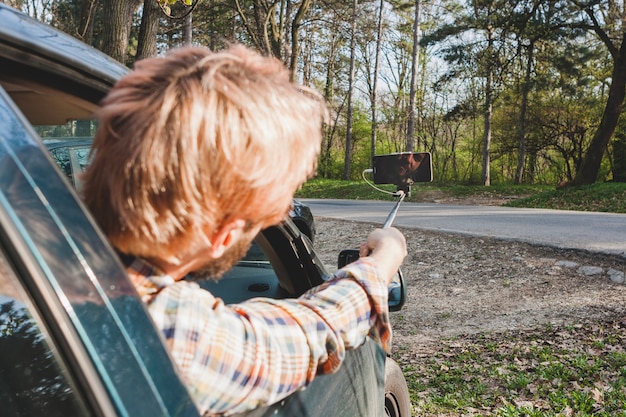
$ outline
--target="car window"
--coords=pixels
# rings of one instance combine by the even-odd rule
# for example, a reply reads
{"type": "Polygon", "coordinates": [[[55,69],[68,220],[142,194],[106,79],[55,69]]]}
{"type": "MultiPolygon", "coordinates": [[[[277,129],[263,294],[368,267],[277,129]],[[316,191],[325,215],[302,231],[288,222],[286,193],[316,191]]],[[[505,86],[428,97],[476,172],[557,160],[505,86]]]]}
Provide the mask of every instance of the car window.
{"type": "Polygon", "coordinates": [[[53,346],[33,306],[12,270],[8,266],[5,257],[0,253],[0,407],[2,415],[25,416],[39,415],[48,417],[89,415],[86,406],[71,383],[68,372],[53,346]]]}

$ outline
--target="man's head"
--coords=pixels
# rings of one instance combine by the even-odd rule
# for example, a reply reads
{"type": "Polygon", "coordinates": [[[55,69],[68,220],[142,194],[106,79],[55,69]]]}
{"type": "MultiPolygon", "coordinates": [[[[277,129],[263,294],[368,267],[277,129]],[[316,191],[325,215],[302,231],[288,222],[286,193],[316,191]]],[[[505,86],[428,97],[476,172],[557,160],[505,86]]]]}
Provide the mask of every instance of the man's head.
{"type": "Polygon", "coordinates": [[[327,110],[318,94],[289,82],[289,74],[279,61],[259,55],[241,46],[234,46],[217,54],[203,48],[180,48],[163,57],[139,61],[132,72],[120,80],[105,99],[99,113],[100,125],[93,146],[93,159],[84,176],[84,200],[111,241],[122,252],[138,256],[176,259],[179,255],[211,243],[216,235],[235,224],[244,231],[254,231],[281,221],[288,211],[294,192],[314,172],[321,141],[321,125],[327,110]]]}

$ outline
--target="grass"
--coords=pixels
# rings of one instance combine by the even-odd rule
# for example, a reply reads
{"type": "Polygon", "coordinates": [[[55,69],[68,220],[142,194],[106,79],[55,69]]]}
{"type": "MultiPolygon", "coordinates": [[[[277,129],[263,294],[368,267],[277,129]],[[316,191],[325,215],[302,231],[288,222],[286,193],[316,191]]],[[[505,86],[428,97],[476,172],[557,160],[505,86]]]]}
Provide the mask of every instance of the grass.
{"type": "Polygon", "coordinates": [[[590,322],[561,328],[550,326],[531,332],[511,332],[495,335],[488,334],[443,341],[441,348],[433,357],[417,362],[403,360],[401,347],[396,355],[399,362],[406,364],[403,369],[411,392],[414,416],[494,416],[511,417],[534,416],[550,417],[565,416],[626,416],[626,323],[616,321],[604,323],[590,322]]]}
{"type": "MultiPolygon", "coordinates": [[[[465,200],[469,198],[496,199],[505,201],[502,205],[512,207],[541,208],[620,213],[626,213],[626,183],[599,183],[591,185],[578,187],[569,187],[557,189],[553,186],[541,185],[522,185],[500,184],[490,186],[464,185],[449,185],[429,183],[416,185],[411,188],[411,195],[404,201],[415,202],[421,202],[446,199],[465,200]]],[[[365,200],[393,200],[394,196],[376,190],[364,181],[350,181],[319,179],[313,179],[304,184],[295,196],[299,198],[323,198],[365,200]]],[[[395,191],[395,187],[388,185],[378,185],[379,188],[390,193],[395,191]]]]}
{"type": "Polygon", "coordinates": [[[584,211],[588,211],[622,213],[626,213],[626,183],[599,183],[596,184],[578,187],[569,187],[561,189],[549,190],[507,203],[506,205],[512,207],[527,207],[561,209],[584,211]]]}

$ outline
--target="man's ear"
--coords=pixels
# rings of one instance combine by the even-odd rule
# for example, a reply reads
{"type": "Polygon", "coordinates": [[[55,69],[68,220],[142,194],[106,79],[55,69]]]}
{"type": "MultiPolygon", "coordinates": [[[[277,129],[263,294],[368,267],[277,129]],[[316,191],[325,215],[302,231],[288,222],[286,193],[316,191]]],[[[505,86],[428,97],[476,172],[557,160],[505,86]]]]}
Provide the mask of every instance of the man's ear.
{"type": "Polygon", "coordinates": [[[235,219],[221,226],[218,230],[213,233],[209,239],[211,243],[211,246],[209,250],[212,257],[217,258],[221,257],[224,253],[231,245],[239,240],[245,232],[246,221],[242,219],[235,219]]]}

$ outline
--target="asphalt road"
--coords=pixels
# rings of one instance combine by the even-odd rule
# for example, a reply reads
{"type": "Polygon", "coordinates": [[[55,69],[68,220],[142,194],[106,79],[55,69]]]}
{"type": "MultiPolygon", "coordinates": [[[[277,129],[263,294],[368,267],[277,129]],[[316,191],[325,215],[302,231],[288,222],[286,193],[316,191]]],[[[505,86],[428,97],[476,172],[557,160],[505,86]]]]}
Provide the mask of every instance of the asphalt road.
{"type": "MultiPolygon", "coordinates": [[[[626,258],[626,214],[601,213],[538,209],[529,209],[483,206],[449,205],[421,203],[404,203],[400,205],[394,224],[395,226],[457,233],[469,235],[491,237],[569,249],[575,249],[619,255],[626,258]]],[[[396,203],[390,201],[346,200],[324,199],[298,199],[310,207],[314,216],[378,223],[383,224],[396,203]]]]}

